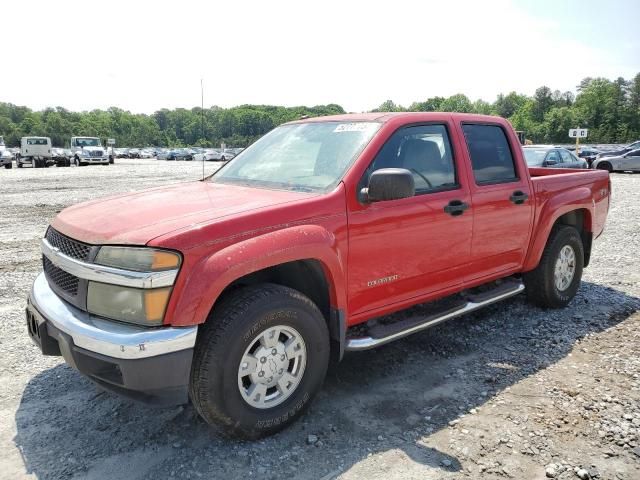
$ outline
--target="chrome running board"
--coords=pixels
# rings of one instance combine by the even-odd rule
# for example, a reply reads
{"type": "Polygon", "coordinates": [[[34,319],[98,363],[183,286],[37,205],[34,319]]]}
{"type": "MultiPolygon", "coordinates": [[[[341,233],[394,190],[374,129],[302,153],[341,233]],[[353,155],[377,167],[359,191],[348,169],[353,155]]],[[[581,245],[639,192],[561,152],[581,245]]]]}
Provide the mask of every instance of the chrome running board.
{"type": "Polygon", "coordinates": [[[489,305],[516,295],[524,291],[525,287],[521,282],[510,281],[500,285],[491,291],[479,294],[469,294],[465,303],[437,314],[427,316],[419,319],[411,318],[390,324],[384,327],[388,334],[383,336],[379,335],[359,337],[347,337],[345,351],[361,351],[377,347],[413,334],[448,320],[474,311],[489,305]]]}

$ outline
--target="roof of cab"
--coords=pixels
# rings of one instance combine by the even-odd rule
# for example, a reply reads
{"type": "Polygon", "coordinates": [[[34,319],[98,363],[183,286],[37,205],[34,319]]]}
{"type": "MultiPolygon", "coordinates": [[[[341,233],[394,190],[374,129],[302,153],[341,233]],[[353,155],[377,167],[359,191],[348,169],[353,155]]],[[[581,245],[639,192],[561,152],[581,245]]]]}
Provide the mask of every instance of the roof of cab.
{"type": "Polygon", "coordinates": [[[442,120],[443,117],[452,117],[456,119],[474,121],[485,121],[494,122],[498,119],[502,121],[502,117],[466,113],[444,112],[370,112],[366,113],[353,113],[337,115],[324,116],[304,118],[286,123],[288,124],[326,122],[376,122],[385,123],[394,119],[401,118],[412,119],[416,121],[442,120]]]}

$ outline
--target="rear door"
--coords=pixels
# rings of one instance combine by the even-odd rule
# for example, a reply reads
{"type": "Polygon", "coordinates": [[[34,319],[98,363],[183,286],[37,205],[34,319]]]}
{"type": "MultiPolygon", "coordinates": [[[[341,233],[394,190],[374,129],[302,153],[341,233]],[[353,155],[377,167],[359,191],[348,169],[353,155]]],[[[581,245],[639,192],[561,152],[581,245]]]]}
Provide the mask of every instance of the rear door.
{"type": "Polygon", "coordinates": [[[476,283],[482,279],[486,280],[517,271],[524,261],[530,236],[533,212],[529,176],[523,161],[517,161],[516,153],[520,147],[514,135],[508,135],[507,131],[501,124],[479,123],[464,123],[459,126],[466,142],[468,159],[474,177],[469,180],[474,214],[473,223],[473,235],[471,247],[471,261],[464,281],[476,283]]]}

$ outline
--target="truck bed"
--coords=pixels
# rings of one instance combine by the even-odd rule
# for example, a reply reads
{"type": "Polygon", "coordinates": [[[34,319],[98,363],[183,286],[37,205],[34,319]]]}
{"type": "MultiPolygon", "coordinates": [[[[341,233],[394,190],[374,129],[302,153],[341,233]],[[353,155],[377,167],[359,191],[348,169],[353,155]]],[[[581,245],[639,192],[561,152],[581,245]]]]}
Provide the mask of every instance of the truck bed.
{"type": "Polygon", "coordinates": [[[605,170],[541,168],[529,168],[533,188],[536,194],[536,201],[534,225],[541,225],[541,219],[545,217],[547,211],[551,211],[557,208],[556,204],[564,202],[563,193],[572,192],[573,201],[563,206],[568,210],[581,206],[589,212],[590,229],[595,239],[603,231],[610,201],[610,185],[609,174],[605,170]],[[579,200],[575,200],[577,192],[579,200]]]}

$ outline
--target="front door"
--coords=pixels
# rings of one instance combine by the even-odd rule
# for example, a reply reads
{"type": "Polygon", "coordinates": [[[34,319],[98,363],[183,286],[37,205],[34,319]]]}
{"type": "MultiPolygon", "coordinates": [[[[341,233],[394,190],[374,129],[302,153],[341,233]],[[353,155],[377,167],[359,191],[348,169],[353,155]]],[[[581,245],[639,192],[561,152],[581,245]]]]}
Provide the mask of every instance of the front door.
{"type": "Polygon", "coordinates": [[[471,194],[474,210],[473,238],[471,248],[471,261],[465,280],[474,283],[517,271],[523,263],[527,251],[532,225],[533,207],[529,179],[524,162],[515,162],[513,153],[518,146],[516,137],[510,138],[501,125],[465,123],[460,126],[467,144],[467,154],[472,165],[471,194]]]}
{"type": "Polygon", "coordinates": [[[367,186],[370,173],[381,168],[403,168],[413,172],[417,194],[410,198],[357,205],[349,210],[349,273],[348,277],[349,313],[353,315],[418,298],[462,283],[461,270],[469,260],[471,241],[473,211],[466,177],[462,173],[460,153],[453,150],[448,133],[453,125],[429,124],[399,128],[389,139],[377,154],[361,181],[361,186],[367,186]],[[456,209],[444,211],[449,204],[464,206],[456,209]]]}
{"type": "Polygon", "coordinates": [[[629,151],[622,159],[621,165],[623,169],[631,170],[640,171],[640,150],[629,151]]]}

